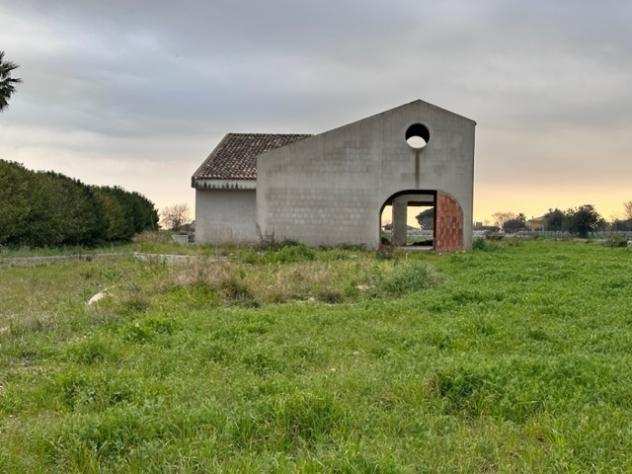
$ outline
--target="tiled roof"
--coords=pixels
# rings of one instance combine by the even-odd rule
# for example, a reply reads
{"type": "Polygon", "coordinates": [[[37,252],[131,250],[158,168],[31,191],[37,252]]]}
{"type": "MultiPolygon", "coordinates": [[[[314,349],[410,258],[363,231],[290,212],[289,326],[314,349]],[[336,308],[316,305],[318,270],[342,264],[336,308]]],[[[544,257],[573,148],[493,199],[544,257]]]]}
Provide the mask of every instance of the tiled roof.
{"type": "Polygon", "coordinates": [[[256,157],[261,154],[270,150],[284,146],[311,136],[303,134],[273,134],[251,133],[228,133],[216,147],[193,175],[193,180],[200,179],[252,180],[256,180],[256,157]]]}

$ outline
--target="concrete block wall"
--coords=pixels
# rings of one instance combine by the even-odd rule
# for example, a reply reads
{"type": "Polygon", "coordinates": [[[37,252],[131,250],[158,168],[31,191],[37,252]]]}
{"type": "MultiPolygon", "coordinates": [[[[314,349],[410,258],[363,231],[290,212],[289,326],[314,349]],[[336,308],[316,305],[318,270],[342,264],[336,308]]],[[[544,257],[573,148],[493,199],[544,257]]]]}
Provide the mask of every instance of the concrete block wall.
{"type": "Polygon", "coordinates": [[[264,234],[273,234],[277,240],[296,239],[312,245],[361,244],[373,249],[379,245],[379,216],[382,205],[395,193],[406,190],[431,190],[442,191],[452,196],[463,210],[463,247],[470,248],[471,242],[475,122],[422,101],[416,101],[397,108],[263,154],[257,159],[257,220],[264,234]],[[430,131],[430,141],[420,154],[420,170],[418,183],[415,174],[415,153],[405,141],[405,131],[413,123],[423,123],[430,131]]]}
{"type": "Polygon", "coordinates": [[[256,190],[196,189],[196,223],[195,238],[197,243],[210,243],[214,244],[235,243],[256,243],[258,239],[256,224],[256,190]]]}

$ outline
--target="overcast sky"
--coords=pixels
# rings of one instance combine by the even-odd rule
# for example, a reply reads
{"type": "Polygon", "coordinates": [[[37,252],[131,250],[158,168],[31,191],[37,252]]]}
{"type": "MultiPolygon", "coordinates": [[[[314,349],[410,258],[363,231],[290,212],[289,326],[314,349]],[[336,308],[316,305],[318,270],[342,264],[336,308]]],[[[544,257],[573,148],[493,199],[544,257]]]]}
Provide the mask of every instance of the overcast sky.
{"type": "Polygon", "coordinates": [[[622,201],[632,199],[632,1],[431,1],[411,0],[304,2],[299,0],[243,2],[217,0],[195,1],[56,1],[0,0],[0,50],[21,66],[18,74],[24,81],[0,118],[0,158],[22,162],[31,169],[53,169],[94,184],[115,184],[144,193],[160,207],[185,201],[193,207],[191,174],[226,131],[281,132],[320,132],[419,98],[477,120],[475,217],[486,218],[495,211],[514,210],[537,216],[551,206],[567,207],[593,202],[606,217],[622,214],[622,201]]]}

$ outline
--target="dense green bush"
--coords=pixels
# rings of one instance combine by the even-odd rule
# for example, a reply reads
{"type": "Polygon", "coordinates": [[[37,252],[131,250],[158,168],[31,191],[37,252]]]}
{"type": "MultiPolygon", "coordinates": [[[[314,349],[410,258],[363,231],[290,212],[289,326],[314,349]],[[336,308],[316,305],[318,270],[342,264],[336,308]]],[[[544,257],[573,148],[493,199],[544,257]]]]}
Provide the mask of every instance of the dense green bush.
{"type": "Polygon", "coordinates": [[[314,260],[316,254],[313,249],[301,243],[296,243],[292,241],[285,243],[277,250],[271,251],[266,254],[264,259],[269,263],[288,263],[308,261],[314,260]]]}
{"type": "Polygon", "coordinates": [[[131,193],[117,187],[106,187],[88,186],[81,182],[57,173],[31,171],[17,163],[0,160],[0,241],[0,245],[27,245],[31,246],[92,244],[103,241],[125,240],[130,238],[136,233],[157,227],[158,215],[153,203],[138,193],[131,193]]]}
{"type": "Polygon", "coordinates": [[[476,238],[473,240],[473,244],[472,246],[473,250],[484,251],[492,251],[497,249],[497,246],[491,243],[487,240],[484,238],[476,238]]]}
{"type": "Polygon", "coordinates": [[[395,266],[391,272],[381,276],[378,282],[376,282],[376,289],[379,295],[390,295],[399,296],[410,292],[414,292],[434,286],[438,281],[438,276],[430,266],[424,262],[418,261],[406,261],[395,266]]]}
{"type": "MultiPolygon", "coordinates": [[[[608,229],[608,224],[604,218],[598,213],[593,205],[587,204],[575,208],[572,208],[565,211],[558,209],[550,209],[544,216],[544,228],[549,231],[562,231],[569,232],[574,235],[578,235],[582,237],[587,237],[589,233],[608,229]]],[[[616,224],[612,224],[612,230],[624,230],[618,229],[616,224]]]]}

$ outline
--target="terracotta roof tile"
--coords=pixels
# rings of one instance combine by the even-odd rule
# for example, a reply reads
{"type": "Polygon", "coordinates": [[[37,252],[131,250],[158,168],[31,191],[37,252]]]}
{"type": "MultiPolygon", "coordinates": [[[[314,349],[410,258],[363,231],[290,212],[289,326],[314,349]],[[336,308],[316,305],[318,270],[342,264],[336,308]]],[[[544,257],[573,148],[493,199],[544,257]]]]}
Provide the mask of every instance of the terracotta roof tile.
{"type": "Polygon", "coordinates": [[[193,175],[193,180],[200,179],[252,180],[256,180],[256,157],[264,152],[284,146],[311,136],[304,134],[273,134],[251,133],[228,133],[216,147],[193,175]]]}

